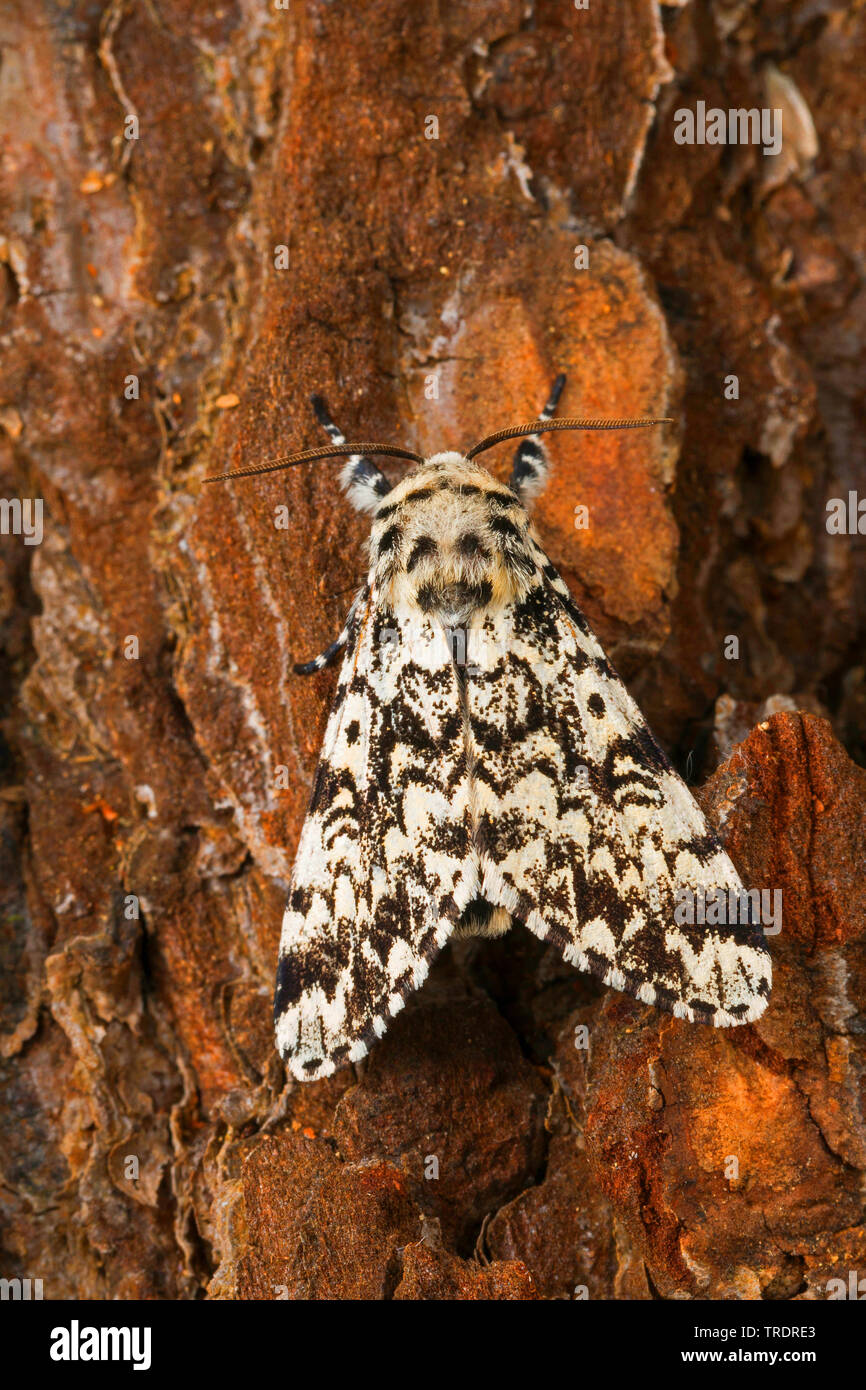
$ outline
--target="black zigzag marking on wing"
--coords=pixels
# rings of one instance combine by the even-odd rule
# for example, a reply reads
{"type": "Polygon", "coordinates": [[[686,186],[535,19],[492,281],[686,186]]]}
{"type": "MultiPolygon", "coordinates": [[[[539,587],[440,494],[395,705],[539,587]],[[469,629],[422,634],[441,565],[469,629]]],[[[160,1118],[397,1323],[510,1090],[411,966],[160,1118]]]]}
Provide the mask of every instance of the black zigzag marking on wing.
{"type": "Polygon", "coordinates": [[[360,621],[352,649],[346,657],[299,848],[284,922],[274,1008],[279,1047],[295,1076],[303,1080],[329,1074],[343,1062],[361,1057],[422,978],[469,900],[477,895],[477,868],[471,852],[467,775],[458,685],[445,639],[427,624],[428,645],[415,659],[409,625],[374,608],[360,621]]]}
{"type": "Polygon", "coordinates": [[[484,897],[509,910],[578,965],[617,987],[693,1019],[728,1024],[760,1014],[769,991],[769,960],[762,940],[749,923],[712,927],[676,923],[675,912],[681,888],[743,890],[736,871],[690,795],[672,768],[582,617],[573,619],[574,604],[556,573],[542,564],[536,585],[507,615],[488,616],[488,640],[479,664],[468,666],[467,699],[477,754],[478,843],[485,875],[484,897]]]}

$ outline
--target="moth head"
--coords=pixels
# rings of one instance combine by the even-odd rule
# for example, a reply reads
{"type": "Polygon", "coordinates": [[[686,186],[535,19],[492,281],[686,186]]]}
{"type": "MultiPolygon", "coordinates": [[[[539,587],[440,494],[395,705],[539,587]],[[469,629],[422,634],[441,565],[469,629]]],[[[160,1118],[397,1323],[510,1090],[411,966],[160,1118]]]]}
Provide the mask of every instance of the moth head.
{"type": "Polygon", "coordinates": [[[266,473],[325,458],[345,459],[340,481],[353,507],[372,514],[370,549],[371,578],[381,601],[395,607],[406,605],[427,613],[435,612],[453,626],[465,623],[473,612],[523,594],[535,569],[526,504],[541,490],[548,477],[548,460],[541,436],[549,431],[635,428],[669,422],[661,419],[553,419],[566,376],[558,375],[540,417],[529,424],[506,428],[481,440],[465,453],[443,452],[425,458],[398,445],[347,442],[318,395],[311,398],[317,418],[330,437],[332,444],[210,478],[208,482],[266,473]],[[519,439],[508,486],[499,482],[475,461],[478,455],[502,441],[519,439]],[[393,487],[371,459],[375,455],[410,460],[417,466],[393,487]]]}

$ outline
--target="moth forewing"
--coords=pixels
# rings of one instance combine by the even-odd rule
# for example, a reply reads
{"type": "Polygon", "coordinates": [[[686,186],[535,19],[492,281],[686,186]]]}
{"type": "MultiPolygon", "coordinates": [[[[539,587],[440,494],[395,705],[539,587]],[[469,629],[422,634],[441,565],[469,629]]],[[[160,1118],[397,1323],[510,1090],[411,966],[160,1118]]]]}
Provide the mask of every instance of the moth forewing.
{"type": "Polygon", "coordinates": [[[445,634],[429,617],[395,613],[378,604],[375,587],[349,638],[310,807],[301,835],[282,931],[274,1010],[278,1045],[296,1078],[311,1079],[330,1074],[341,1063],[360,1059],[425,977],[432,962],[477,891],[479,874],[471,849],[468,782],[462,744],[459,688],[445,634]]]}

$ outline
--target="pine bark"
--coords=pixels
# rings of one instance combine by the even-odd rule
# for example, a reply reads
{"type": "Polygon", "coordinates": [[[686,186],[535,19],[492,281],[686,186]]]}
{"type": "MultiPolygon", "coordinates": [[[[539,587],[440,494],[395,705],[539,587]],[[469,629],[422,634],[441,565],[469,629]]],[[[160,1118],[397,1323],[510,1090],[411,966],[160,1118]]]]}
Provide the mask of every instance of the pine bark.
{"type": "MultiPolygon", "coordinates": [[[[866,564],[861,541],[827,532],[827,502],[865,485],[861,368],[866,350],[862,60],[866,11],[772,0],[756,9],[625,0],[580,10],[550,0],[273,6],[112,0],[101,16],[92,6],[7,7],[1,88],[9,150],[2,173],[0,459],[3,496],[44,500],[42,544],[2,536],[3,714],[0,1275],[43,1278],[46,1298],[826,1298],[828,1279],[866,1268],[864,1112],[866,701],[861,647],[866,564]],[[451,949],[366,1064],[317,1085],[288,1087],[272,1043],[271,992],[283,899],[335,677],[291,675],[338,632],[364,561],[365,523],[348,509],[328,462],[242,484],[202,488],[203,477],[318,442],[308,393],[321,391],[345,432],[428,450],[459,446],[535,415],[557,370],[568,371],[567,413],[675,415],[673,432],[555,438],[553,483],[537,509],[543,540],[669,752],[696,788],[749,886],[783,889],[772,1007],[756,1025],[722,1034],[680,1023],[594,985],[523,932],[451,949]],[[726,109],[783,103],[790,138],[775,161],[756,146],[677,145],[674,114],[701,101],[726,109]]],[[[508,448],[488,456],[504,477],[508,448]]]]}

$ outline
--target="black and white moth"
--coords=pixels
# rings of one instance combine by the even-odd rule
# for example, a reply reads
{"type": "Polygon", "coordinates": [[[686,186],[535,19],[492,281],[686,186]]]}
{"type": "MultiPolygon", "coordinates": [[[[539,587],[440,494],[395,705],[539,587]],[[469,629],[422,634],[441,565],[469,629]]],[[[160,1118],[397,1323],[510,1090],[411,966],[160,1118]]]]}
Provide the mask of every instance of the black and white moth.
{"type": "Polygon", "coordinates": [[[551,429],[630,427],[658,422],[552,420],[565,377],[559,376],[539,421],[491,436],[466,454],[444,452],[425,459],[393,446],[347,444],[318,397],[312,399],[332,446],[223,476],[247,476],[319,457],[347,456],[340,481],[354,507],[372,513],[369,572],[336,642],[298,672],[318,671],[344,649],[342,667],[297,854],[282,930],[274,1009],[277,1046],[296,1079],[315,1080],[364,1055],[423,980],[447,940],[463,935],[500,936],[516,921],[559,950],[566,961],[615,988],[685,1019],[733,1027],[761,1016],[772,984],[769,954],[753,919],[710,926],[677,922],[674,911],[683,891],[741,901],[744,891],[736,870],[681,779],[673,770],[540,543],[526,508],[547,481],[548,461],[541,434],[551,429]],[[483,449],[508,437],[520,437],[509,487],[501,484],[474,460],[483,449]],[[371,460],[371,452],[411,458],[417,465],[393,488],[371,460]]]}

